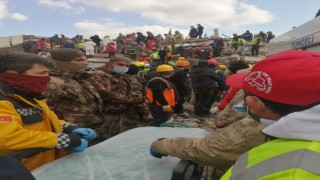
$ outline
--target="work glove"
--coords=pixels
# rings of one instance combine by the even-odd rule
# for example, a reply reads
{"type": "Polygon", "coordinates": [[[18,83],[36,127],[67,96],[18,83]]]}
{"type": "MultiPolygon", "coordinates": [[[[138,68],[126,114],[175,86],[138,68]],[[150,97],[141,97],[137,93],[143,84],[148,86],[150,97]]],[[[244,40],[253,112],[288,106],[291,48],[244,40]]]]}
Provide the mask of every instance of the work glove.
{"type": "Polygon", "coordinates": [[[164,105],[166,106],[162,106],[163,110],[163,112],[170,113],[172,112],[172,109],[170,105],[164,105]]]}
{"type": "Polygon", "coordinates": [[[83,138],[88,139],[93,139],[97,137],[95,136],[97,136],[95,131],[90,128],[76,128],[78,129],[74,129],[72,132],[73,134],[77,134],[79,135],[83,138]]]}
{"type": "Polygon", "coordinates": [[[71,151],[76,152],[83,152],[88,146],[88,141],[84,139],[81,138],[81,142],[80,146],[78,146],[74,148],[71,149],[71,151]]]}
{"type": "Polygon", "coordinates": [[[150,153],[153,157],[158,158],[163,158],[161,157],[166,156],[168,155],[164,155],[157,152],[151,148],[150,149],[150,153]]]}

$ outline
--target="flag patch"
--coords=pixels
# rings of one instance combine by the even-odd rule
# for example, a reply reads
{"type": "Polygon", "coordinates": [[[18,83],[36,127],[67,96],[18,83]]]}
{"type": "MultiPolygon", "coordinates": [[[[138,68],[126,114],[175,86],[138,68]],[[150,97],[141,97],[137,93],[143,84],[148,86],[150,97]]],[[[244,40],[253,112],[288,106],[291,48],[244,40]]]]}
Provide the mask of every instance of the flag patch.
{"type": "Polygon", "coordinates": [[[12,122],[12,117],[10,116],[0,116],[0,123],[1,121],[8,122],[12,122]]]}

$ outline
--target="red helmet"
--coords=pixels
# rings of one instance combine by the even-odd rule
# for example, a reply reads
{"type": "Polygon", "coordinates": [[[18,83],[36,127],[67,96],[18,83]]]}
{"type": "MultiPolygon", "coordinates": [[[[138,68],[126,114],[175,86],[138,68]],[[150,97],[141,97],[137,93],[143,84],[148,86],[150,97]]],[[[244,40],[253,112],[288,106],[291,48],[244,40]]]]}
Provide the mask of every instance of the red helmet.
{"type": "Polygon", "coordinates": [[[217,60],[216,60],[212,58],[213,59],[208,60],[208,62],[209,66],[210,64],[217,65],[218,64],[217,60]]]}

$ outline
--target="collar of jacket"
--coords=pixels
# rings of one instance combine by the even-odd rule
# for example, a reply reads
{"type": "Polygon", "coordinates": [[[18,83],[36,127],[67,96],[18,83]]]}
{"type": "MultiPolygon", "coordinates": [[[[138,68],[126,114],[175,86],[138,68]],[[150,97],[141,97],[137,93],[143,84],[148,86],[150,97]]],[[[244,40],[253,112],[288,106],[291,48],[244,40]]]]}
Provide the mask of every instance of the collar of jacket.
{"type": "Polygon", "coordinates": [[[45,98],[45,96],[41,93],[33,93],[23,92],[16,89],[12,88],[5,83],[0,81],[0,90],[3,95],[8,96],[15,96],[17,95],[22,97],[27,100],[32,102],[34,98],[38,100],[46,99],[45,98]]]}

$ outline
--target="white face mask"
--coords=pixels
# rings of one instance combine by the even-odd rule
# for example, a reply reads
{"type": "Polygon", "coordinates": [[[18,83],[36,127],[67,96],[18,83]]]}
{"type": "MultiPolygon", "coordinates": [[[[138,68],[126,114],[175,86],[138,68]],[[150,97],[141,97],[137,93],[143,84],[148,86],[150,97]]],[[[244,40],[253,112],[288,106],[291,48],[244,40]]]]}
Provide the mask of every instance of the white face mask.
{"type": "Polygon", "coordinates": [[[262,125],[268,126],[276,122],[275,120],[263,119],[262,117],[260,120],[261,124],[264,124],[262,125]]]}
{"type": "Polygon", "coordinates": [[[125,74],[128,70],[130,68],[119,66],[115,66],[112,71],[113,72],[119,74],[125,74]]]}
{"type": "Polygon", "coordinates": [[[237,113],[247,113],[247,108],[244,102],[245,101],[241,101],[241,102],[233,106],[232,109],[234,111],[237,113]]]}

